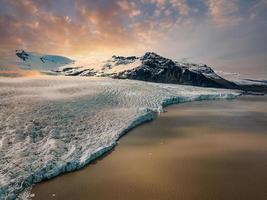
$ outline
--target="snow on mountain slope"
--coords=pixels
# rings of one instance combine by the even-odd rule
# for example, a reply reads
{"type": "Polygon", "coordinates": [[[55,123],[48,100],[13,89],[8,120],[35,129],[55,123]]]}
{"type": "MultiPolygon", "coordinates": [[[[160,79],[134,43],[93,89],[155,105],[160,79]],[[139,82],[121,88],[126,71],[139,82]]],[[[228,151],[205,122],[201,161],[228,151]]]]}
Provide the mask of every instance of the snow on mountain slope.
{"type": "Polygon", "coordinates": [[[198,100],[231,99],[240,94],[238,91],[187,86],[151,83],[131,80],[121,80],[105,78],[85,77],[40,76],[33,78],[0,78],[0,199],[13,199],[26,188],[37,182],[54,177],[62,173],[78,169],[112,148],[121,135],[140,123],[153,119],[156,112],[162,111],[162,107],[170,104],[198,100]]]}
{"type": "Polygon", "coordinates": [[[236,84],[241,85],[267,85],[267,80],[260,80],[250,79],[245,77],[238,73],[232,73],[221,71],[217,71],[218,74],[226,79],[236,83],[236,84]]]}
{"type": "Polygon", "coordinates": [[[129,57],[118,56],[114,56],[110,59],[97,65],[93,65],[77,67],[65,66],[56,71],[65,75],[80,76],[106,76],[114,78],[123,79],[130,79],[147,81],[151,82],[179,84],[199,86],[208,87],[225,88],[234,89],[238,89],[237,85],[231,82],[224,79],[216,74],[211,68],[204,64],[184,63],[170,60],[172,59],[165,58],[152,52],[149,52],[144,55],[140,57],[131,56],[129,57]]]}
{"type": "Polygon", "coordinates": [[[19,66],[24,69],[32,69],[42,71],[49,71],[54,70],[59,67],[62,66],[69,64],[74,63],[74,61],[66,57],[54,55],[45,55],[37,53],[30,52],[26,52],[23,50],[16,50],[16,55],[19,59],[20,58],[19,66]]]}
{"type": "Polygon", "coordinates": [[[102,73],[107,75],[111,75],[120,73],[126,71],[131,70],[141,65],[141,60],[134,56],[130,57],[113,56],[110,60],[107,60],[105,64],[103,66],[100,72],[100,76],[101,74],[102,73]]]}
{"type": "Polygon", "coordinates": [[[252,94],[258,94],[262,95],[267,93],[267,80],[260,80],[250,79],[240,74],[236,73],[232,73],[220,71],[216,72],[221,76],[228,80],[229,80],[239,86],[241,90],[248,91],[246,92],[251,93],[252,90],[252,94]]]}
{"type": "MultiPolygon", "coordinates": [[[[41,71],[47,71],[58,74],[62,74],[68,76],[85,76],[108,77],[119,79],[129,79],[160,83],[167,83],[208,87],[234,89],[263,93],[267,93],[267,82],[248,79],[242,79],[230,76],[224,73],[218,73],[212,70],[209,66],[202,64],[180,62],[169,59],[152,52],[146,52],[142,57],[131,56],[127,57],[121,56],[114,56],[109,60],[93,62],[75,61],[65,57],[53,55],[45,55],[34,53],[26,52],[22,50],[17,50],[16,54],[19,61],[13,62],[17,67],[25,69],[33,69],[41,71]]],[[[0,69],[2,65],[0,61],[0,69]]]]}
{"type": "Polygon", "coordinates": [[[77,61],[74,65],[72,64],[67,65],[60,67],[55,70],[54,71],[58,72],[64,75],[71,76],[93,76],[100,77],[107,76],[111,77],[116,74],[130,70],[132,70],[136,68],[142,64],[139,58],[134,56],[128,57],[116,56],[112,56],[112,58],[107,60],[90,62],[90,61],[85,62],[81,61],[77,61]]]}

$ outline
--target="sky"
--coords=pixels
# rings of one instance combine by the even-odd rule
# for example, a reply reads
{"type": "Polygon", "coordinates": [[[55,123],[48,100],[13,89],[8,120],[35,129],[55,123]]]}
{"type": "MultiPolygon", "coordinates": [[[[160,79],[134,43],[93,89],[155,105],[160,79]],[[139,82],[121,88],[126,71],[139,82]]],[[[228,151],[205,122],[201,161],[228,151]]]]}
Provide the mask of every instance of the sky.
{"type": "Polygon", "coordinates": [[[129,0],[38,0],[0,0],[0,57],[3,57],[10,52],[19,49],[48,54],[60,54],[76,59],[85,59],[92,58],[103,59],[115,55],[141,55],[149,51],[153,51],[161,55],[172,59],[205,63],[217,70],[235,72],[267,79],[267,0],[129,0]]]}

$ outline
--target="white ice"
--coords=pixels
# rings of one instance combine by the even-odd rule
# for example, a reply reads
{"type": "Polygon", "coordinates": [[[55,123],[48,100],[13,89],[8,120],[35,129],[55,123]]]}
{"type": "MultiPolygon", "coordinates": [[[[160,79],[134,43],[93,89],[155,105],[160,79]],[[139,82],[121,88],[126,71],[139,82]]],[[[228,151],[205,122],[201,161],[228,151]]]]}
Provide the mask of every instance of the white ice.
{"type": "Polygon", "coordinates": [[[238,85],[261,85],[266,86],[267,84],[267,80],[256,78],[258,79],[250,79],[250,77],[248,76],[243,75],[238,73],[234,73],[221,71],[216,71],[216,73],[227,80],[231,81],[237,84],[238,85]]]}
{"type": "Polygon", "coordinates": [[[129,80],[117,80],[106,78],[80,77],[55,77],[42,76],[31,78],[0,78],[0,199],[13,199],[26,188],[45,179],[49,179],[62,173],[79,169],[113,147],[121,135],[140,123],[153,119],[156,113],[161,111],[162,107],[170,104],[198,100],[231,99],[239,95],[238,91],[165,84],[160,84],[129,80]]]}

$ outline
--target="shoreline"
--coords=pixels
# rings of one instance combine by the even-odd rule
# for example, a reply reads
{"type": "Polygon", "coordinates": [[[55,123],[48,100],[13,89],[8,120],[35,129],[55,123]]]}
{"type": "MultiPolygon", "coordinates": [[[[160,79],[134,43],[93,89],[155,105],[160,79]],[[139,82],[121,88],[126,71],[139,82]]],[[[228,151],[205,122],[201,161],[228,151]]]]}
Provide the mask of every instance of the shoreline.
{"type": "MultiPolygon", "coordinates": [[[[86,150],[76,152],[79,160],[68,159],[61,162],[56,158],[49,158],[51,162],[41,168],[37,168],[31,174],[27,173],[23,174],[24,181],[22,187],[12,188],[11,198],[15,197],[17,193],[27,187],[42,180],[47,180],[60,174],[80,169],[96,158],[114,147],[120,137],[134,127],[152,119],[155,118],[155,112],[162,111],[162,108],[170,104],[200,100],[231,99],[240,95],[240,91],[206,88],[196,88],[188,86],[166,85],[151,83],[133,81],[113,80],[108,80],[108,84],[106,83],[106,79],[97,80],[85,79],[88,81],[82,82],[83,86],[79,84],[79,89],[77,93],[74,92],[73,88],[78,87],[77,82],[81,83],[80,79],[65,78],[64,77],[50,87],[50,80],[43,78],[41,83],[35,78],[29,79],[26,84],[25,79],[20,79],[11,85],[15,91],[22,92],[22,100],[25,100],[24,110],[30,101],[26,99],[29,98],[36,101],[37,107],[39,102],[41,104],[43,99],[48,102],[51,101],[51,107],[41,107],[41,117],[38,111],[36,116],[31,114],[29,118],[33,117],[33,122],[32,119],[29,123],[38,128],[38,124],[33,123],[37,119],[47,123],[48,127],[54,124],[50,119],[52,117],[47,118],[47,112],[63,115],[62,108],[71,109],[70,111],[74,112],[66,122],[70,121],[73,122],[72,119],[80,117],[80,115],[74,115],[76,109],[84,108],[83,105],[94,105],[96,99],[90,99],[87,101],[75,101],[75,94],[77,98],[82,94],[85,98],[87,93],[82,93],[83,90],[88,92],[88,87],[97,89],[99,100],[109,108],[113,108],[112,101],[119,101],[120,105],[129,106],[129,102],[125,101],[127,99],[132,99],[127,96],[126,88],[132,88],[133,84],[137,83],[140,87],[133,88],[133,93],[137,91],[137,96],[133,100],[134,105],[130,105],[135,114],[129,113],[128,117],[128,121],[121,119],[121,112],[125,112],[125,110],[119,110],[120,112],[116,110],[112,110],[112,119],[110,115],[107,119],[113,120],[115,116],[124,123],[119,124],[121,129],[115,127],[114,131],[116,131],[115,136],[113,133],[111,140],[105,140],[102,147],[102,140],[93,148],[88,148],[90,141],[86,143],[86,150]],[[111,92],[111,94],[115,92],[115,96],[102,96],[103,92],[108,92],[107,95],[111,92]],[[36,91],[33,86],[35,81],[38,81],[38,90],[36,91]],[[67,99],[64,106],[60,104],[61,100],[63,101],[67,99]],[[105,86],[98,86],[98,81],[105,86]],[[39,98],[34,100],[31,95],[39,98]],[[68,85],[65,81],[65,79],[69,80],[68,85]],[[57,161],[59,165],[55,168],[57,161]],[[32,94],[32,90],[37,93],[32,94]],[[158,92],[154,93],[155,88],[158,92]],[[61,85],[64,81],[64,87],[61,85]],[[141,100],[139,104],[137,100],[141,100]],[[68,96],[71,99],[68,101],[68,96]],[[45,93],[41,91],[48,91],[45,93]],[[23,83],[28,85],[24,86],[23,83]],[[75,82],[70,81],[75,80],[75,82]]],[[[58,146],[51,146],[49,142],[56,143],[55,139],[44,138],[45,143],[40,145],[49,145],[49,150],[44,152],[48,157],[51,154],[47,151],[54,151],[53,148],[58,146]]],[[[23,152],[23,155],[32,155],[32,148],[36,147],[34,142],[29,144],[32,146],[27,153],[23,152]]],[[[14,166],[14,170],[19,172],[23,166],[25,168],[28,163],[21,163],[20,168],[14,166]]],[[[11,96],[8,102],[17,101],[17,96],[16,96],[11,96]]],[[[8,184],[3,187],[1,192],[5,195],[8,185],[8,184]]],[[[7,79],[8,84],[3,84],[3,93],[10,82],[7,79]]],[[[88,112],[82,114],[84,116],[93,117],[88,112]]],[[[60,119],[55,119],[56,124],[61,123],[60,119]]],[[[61,148],[60,150],[69,151],[69,144],[65,150],[61,148]]],[[[19,128],[20,124],[16,122],[15,126],[19,128]]],[[[63,127],[68,128],[67,124],[63,123],[63,127]]],[[[62,156],[65,154],[58,154],[57,156],[62,156]]],[[[1,100],[5,103],[5,98],[1,100]]],[[[23,160],[24,156],[19,159],[23,160]]],[[[28,156],[24,158],[32,158],[28,156]]],[[[22,121],[22,126],[25,121],[22,121]]],[[[38,159],[33,160],[38,162],[38,159]]],[[[62,116],[64,120],[66,118],[62,116]]],[[[7,137],[13,137],[11,135],[7,137]]],[[[8,122],[12,124],[13,122],[8,122]]],[[[11,94],[15,95],[16,93],[11,94]]]]}
{"type": "MultiPolygon", "coordinates": [[[[149,122],[153,121],[158,118],[161,112],[164,112],[164,110],[157,111],[149,110],[144,115],[140,116],[131,122],[127,129],[124,130],[119,136],[112,146],[106,147],[97,152],[91,156],[85,164],[77,168],[68,170],[68,166],[65,167],[67,170],[63,172],[48,179],[44,179],[40,182],[36,182],[28,189],[27,189],[20,194],[19,195],[25,196],[25,193],[28,193],[29,189],[35,186],[33,185],[51,180],[52,180],[58,177],[63,176],[69,173],[75,172],[87,167],[92,163],[96,161],[102,157],[105,157],[105,155],[111,153],[116,147],[119,141],[122,137],[126,135],[132,130],[139,127],[139,126],[144,125],[149,122]]],[[[221,101],[219,100],[225,101],[234,100],[243,95],[242,94],[241,92],[240,94],[236,96],[229,93],[229,97],[227,93],[225,98],[220,94],[215,97],[210,95],[199,95],[197,99],[191,99],[185,100],[179,97],[174,97],[167,99],[166,99],[161,103],[162,107],[162,109],[167,108],[171,106],[176,105],[187,103],[197,102],[204,101],[221,101]],[[212,97],[212,99],[209,98],[212,97]]],[[[26,194],[27,198],[28,198],[30,194],[26,194]]]]}
{"type": "MultiPolygon", "coordinates": [[[[163,110],[162,111],[158,111],[148,110],[144,115],[140,116],[131,122],[127,129],[124,130],[119,136],[112,146],[106,147],[95,153],[88,159],[87,160],[85,164],[80,166],[77,168],[68,170],[68,166],[65,167],[67,170],[63,172],[48,179],[43,179],[42,181],[34,183],[30,188],[22,192],[23,193],[18,195],[25,195],[24,192],[28,193],[29,189],[35,186],[33,185],[51,180],[52,180],[58,177],[63,176],[69,173],[75,172],[87,167],[92,163],[96,161],[102,157],[105,157],[105,155],[111,153],[116,147],[120,139],[127,134],[132,130],[139,127],[139,126],[144,125],[148,122],[155,121],[153,120],[157,119],[160,114],[163,110]]],[[[215,97],[213,95],[212,98],[214,99],[208,99],[212,96],[211,95],[200,95],[197,99],[193,99],[185,100],[179,97],[175,97],[164,100],[161,104],[162,105],[162,109],[169,107],[173,105],[177,105],[187,103],[205,101],[218,101],[223,100],[225,101],[234,100],[239,97],[243,95],[240,92],[240,94],[236,96],[231,94],[228,94],[231,96],[224,97],[220,94],[215,97]]],[[[27,199],[28,197],[31,194],[27,194],[27,199]]]]}
{"type": "MultiPolygon", "coordinates": [[[[117,144],[114,149],[113,147],[112,150],[108,152],[107,152],[99,158],[91,162],[91,165],[86,165],[89,167],[85,167],[82,169],[77,171],[66,175],[67,176],[74,176],[71,174],[75,174],[75,173],[79,174],[80,173],[78,172],[83,173],[82,171],[90,170],[90,166],[94,168],[94,164],[99,162],[103,162],[106,159],[111,160],[109,159],[112,158],[113,154],[110,152],[113,152],[115,148],[115,153],[117,150],[116,151],[117,144]],[[110,156],[105,156],[108,155],[110,156]],[[104,159],[102,158],[106,158],[104,159]],[[103,161],[101,160],[103,159],[103,161]]],[[[151,123],[146,123],[141,126],[139,126],[133,130],[131,131],[134,132],[136,132],[141,131],[139,130],[143,128],[138,128],[140,127],[147,127],[151,125],[149,124],[151,123]]],[[[42,182],[38,184],[45,185],[47,182],[49,186],[50,181],[53,182],[53,181],[57,182],[57,179],[53,179],[43,182],[42,182]]],[[[59,176],[59,179],[64,179],[65,175],[66,174],[63,174],[59,176]]],[[[161,116],[151,122],[152,123],[156,121],[160,121],[161,116]]],[[[175,104],[171,106],[183,106],[186,104],[182,105],[178,104],[175,104]]],[[[125,140],[124,138],[131,138],[132,136],[128,137],[125,137],[121,138],[122,141],[125,140]]],[[[170,110],[171,108],[169,107],[167,108],[168,112],[172,112],[170,110]]],[[[190,107],[191,102],[190,104],[188,104],[186,105],[190,107]]],[[[196,103],[198,102],[193,102],[193,104],[196,103]]],[[[202,102],[205,104],[206,104],[206,102],[202,102]]],[[[132,134],[127,134],[127,135],[131,135],[132,134]]],[[[121,148],[120,146],[119,144],[119,148],[121,148]]],[[[220,103],[220,101],[217,102],[220,103]]],[[[240,97],[243,98],[245,97],[240,97]]],[[[252,97],[247,97],[250,98],[252,97]]],[[[34,188],[36,187],[35,185],[34,188]]],[[[214,102],[216,102],[215,100],[214,102]]],[[[222,102],[224,102],[223,100],[222,102]]],[[[200,103],[202,103],[201,101],[200,103]]],[[[165,115],[164,113],[163,115],[165,115]]],[[[133,134],[135,133],[131,133],[133,134]]]]}

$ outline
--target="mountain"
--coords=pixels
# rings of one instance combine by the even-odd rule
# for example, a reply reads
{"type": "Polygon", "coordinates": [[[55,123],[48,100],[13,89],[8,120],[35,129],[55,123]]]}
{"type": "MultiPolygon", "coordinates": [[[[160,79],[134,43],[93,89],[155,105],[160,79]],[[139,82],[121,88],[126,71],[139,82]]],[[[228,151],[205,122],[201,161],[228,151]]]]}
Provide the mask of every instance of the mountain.
{"type": "Polygon", "coordinates": [[[225,79],[229,80],[229,81],[233,82],[239,86],[242,90],[246,91],[250,91],[262,93],[267,93],[267,80],[261,80],[249,79],[244,77],[240,74],[236,73],[222,72],[224,71],[218,71],[218,74],[225,79]]]}
{"type": "Polygon", "coordinates": [[[206,65],[193,64],[187,63],[182,63],[165,58],[158,55],[154,53],[147,53],[140,58],[142,64],[131,70],[121,72],[113,76],[116,78],[121,78],[134,79],[153,82],[164,83],[168,83],[188,85],[207,87],[226,88],[237,89],[237,85],[218,76],[211,68],[206,65]]]}
{"type": "Polygon", "coordinates": [[[113,56],[109,59],[102,62],[90,63],[80,63],[66,57],[54,55],[46,55],[28,52],[21,50],[17,50],[16,53],[17,57],[20,58],[22,68],[30,69],[34,69],[42,71],[50,71],[59,74],[69,76],[85,76],[108,77],[116,79],[130,79],[137,80],[160,83],[165,83],[189,85],[204,87],[224,88],[231,89],[237,89],[247,91],[267,93],[267,86],[266,82],[257,80],[249,80],[233,78],[220,73],[218,74],[210,67],[205,64],[188,63],[175,61],[161,56],[153,52],[146,52],[142,57],[132,56],[125,57],[123,56],[113,56]]]}
{"type": "Polygon", "coordinates": [[[66,75],[93,76],[105,76],[114,78],[119,79],[130,79],[161,83],[167,83],[189,85],[207,87],[238,89],[238,85],[232,82],[226,80],[216,74],[211,68],[206,65],[200,64],[187,63],[183,63],[171,60],[172,59],[165,58],[152,52],[149,52],[144,55],[140,57],[132,56],[128,57],[118,56],[114,56],[110,59],[102,63],[101,67],[97,66],[97,67],[92,66],[87,68],[85,67],[74,67],[66,66],[56,71],[66,75]]]}
{"type": "Polygon", "coordinates": [[[42,71],[49,71],[53,70],[58,67],[73,63],[74,63],[74,61],[66,57],[55,55],[47,55],[31,52],[27,52],[23,50],[16,50],[15,52],[16,56],[20,59],[19,66],[22,68],[26,69],[30,69],[42,71]]]}

